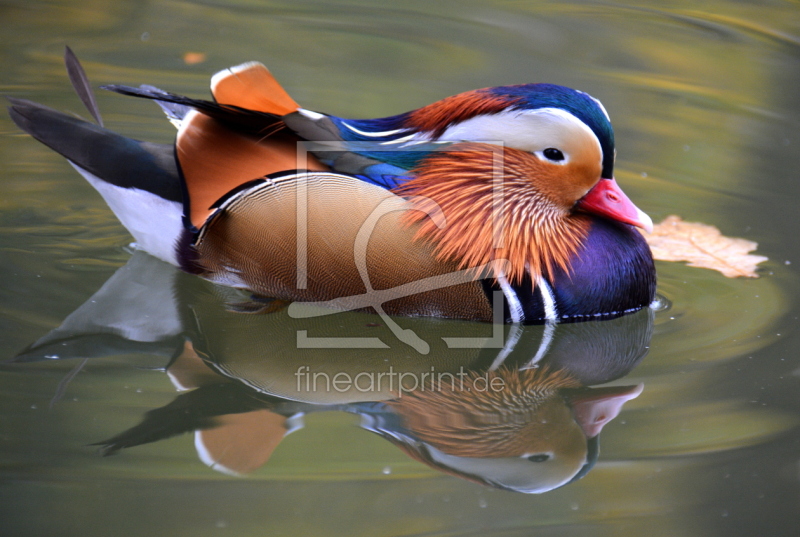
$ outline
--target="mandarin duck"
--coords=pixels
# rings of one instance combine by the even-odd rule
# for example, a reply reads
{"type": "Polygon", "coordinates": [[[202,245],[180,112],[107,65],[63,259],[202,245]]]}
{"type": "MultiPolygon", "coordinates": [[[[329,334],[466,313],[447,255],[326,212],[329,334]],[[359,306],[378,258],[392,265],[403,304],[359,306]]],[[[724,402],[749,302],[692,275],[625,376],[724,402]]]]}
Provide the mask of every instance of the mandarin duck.
{"type": "Polygon", "coordinates": [[[370,309],[387,314],[520,323],[567,322],[616,317],[649,306],[655,295],[655,270],[649,247],[632,225],[648,229],[652,221],[625,196],[613,179],[614,143],[611,121],[599,101],[582,92],[549,84],[506,86],[462,93],[411,112],[381,119],[347,120],[303,109],[292,100],[262,64],[249,63],[220,72],[212,78],[213,101],[185,98],[148,86],[107,88],[156,100],[179,129],[174,146],[135,141],[104,128],[90,86],[76,58],[68,49],[65,57],[70,79],[99,126],[25,100],[11,98],[10,114],[16,125],[63,156],[98,190],[142,250],[208,280],[288,303],[299,301],[343,309],[370,309]],[[504,298],[502,308],[493,308],[495,294],[504,298]]]}

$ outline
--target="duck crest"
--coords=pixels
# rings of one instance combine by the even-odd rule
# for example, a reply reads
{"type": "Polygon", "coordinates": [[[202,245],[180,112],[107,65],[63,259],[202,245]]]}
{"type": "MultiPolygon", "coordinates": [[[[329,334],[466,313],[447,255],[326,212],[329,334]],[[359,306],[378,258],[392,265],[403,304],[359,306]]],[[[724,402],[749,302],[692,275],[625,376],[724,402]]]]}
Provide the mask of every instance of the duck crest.
{"type": "Polygon", "coordinates": [[[438,261],[457,262],[459,269],[479,266],[498,260],[507,260],[502,271],[495,269],[495,278],[504,277],[512,284],[520,284],[528,271],[534,284],[542,277],[551,277],[558,268],[569,274],[571,259],[578,251],[588,234],[590,223],[589,217],[571,213],[551,201],[552,194],[532,182],[531,177],[537,177],[542,184],[555,183],[556,179],[547,176],[547,168],[542,169],[537,159],[524,151],[477,143],[458,143],[428,157],[413,171],[415,175],[410,181],[394,189],[395,193],[409,198],[413,209],[404,214],[403,223],[419,226],[414,239],[433,242],[438,261]],[[445,226],[439,227],[428,215],[440,212],[445,216],[445,226]]]}
{"type": "Polygon", "coordinates": [[[522,97],[512,97],[505,95],[494,94],[485,89],[469,91],[443,99],[409,113],[405,121],[406,127],[411,127],[418,131],[429,133],[433,139],[440,137],[451,125],[462,122],[473,117],[498,113],[522,101],[522,97]]]}

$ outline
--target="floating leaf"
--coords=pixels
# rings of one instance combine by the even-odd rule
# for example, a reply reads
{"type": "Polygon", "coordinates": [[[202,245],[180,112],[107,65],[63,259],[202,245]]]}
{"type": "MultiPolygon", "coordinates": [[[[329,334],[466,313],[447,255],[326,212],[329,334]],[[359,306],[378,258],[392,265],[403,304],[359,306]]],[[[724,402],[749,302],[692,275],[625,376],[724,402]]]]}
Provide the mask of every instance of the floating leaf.
{"type": "Polygon", "coordinates": [[[757,248],[757,243],[744,239],[723,236],[716,227],[700,223],[685,222],[678,216],[672,215],[656,226],[651,234],[644,234],[655,259],[665,261],[686,261],[691,266],[716,270],[728,277],[759,277],[755,271],[758,264],[769,259],[763,256],[748,254],[757,248]]]}
{"type": "Polygon", "coordinates": [[[201,63],[206,61],[207,57],[205,53],[197,52],[186,52],[183,57],[184,62],[188,65],[192,65],[201,63]]]}

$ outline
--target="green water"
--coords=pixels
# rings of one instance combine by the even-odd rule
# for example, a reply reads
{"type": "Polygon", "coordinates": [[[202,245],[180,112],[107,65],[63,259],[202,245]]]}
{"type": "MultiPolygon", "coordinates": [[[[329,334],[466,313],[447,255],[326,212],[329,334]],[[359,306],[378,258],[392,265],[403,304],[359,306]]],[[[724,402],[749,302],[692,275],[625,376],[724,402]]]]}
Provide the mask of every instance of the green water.
{"type": "MultiPolygon", "coordinates": [[[[583,89],[602,100],[615,126],[618,153],[616,175],[625,192],[657,222],[671,214],[717,226],[726,234],[754,240],[769,261],[760,266],[760,279],[729,279],[707,270],[659,261],[659,291],[672,306],[631,327],[557,331],[548,359],[563,366],[591,354],[620,358],[622,348],[650,349],[646,357],[593,379],[644,388],[601,430],[597,463],[583,479],[537,496],[504,491],[437,471],[365,427],[357,393],[313,410],[307,400],[289,404],[269,397],[293,391],[297,363],[354,371],[391,364],[416,370],[487,367],[503,348],[449,350],[441,338],[492,337],[492,327],[419,320],[397,320],[432,345],[425,357],[396,339],[385,324],[356,314],[315,320],[305,328],[311,337],[378,337],[390,348],[378,352],[295,351],[297,326],[279,316],[245,316],[225,310],[236,298],[129,249],[131,239],[98,195],[61,158],[20,133],[5,115],[0,115],[0,360],[9,360],[62,324],[36,361],[0,364],[0,532],[4,535],[603,535],[702,536],[795,535],[800,491],[798,280],[800,241],[796,232],[800,131],[800,11],[796,2],[637,2],[633,3],[472,1],[409,2],[91,1],[12,1],[1,4],[0,92],[86,115],[70,89],[60,60],[65,43],[76,51],[94,83],[149,84],[202,98],[214,71],[249,60],[263,61],[302,106],[347,117],[379,117],[406,111],[461,91],[487,86],[546,81],[583,89]],[[202,462],[192,430],[102,457],[95,445],[139,424],[148,412],[182,400],[201,389],[209,394],[202,402],[225,416],[253,417],[235,431],[264,432],[252,442],[269,446],[232,475],[202,462]],[[124,293],[139,291],[163,312],[174,306],[177,329],[151,319],[168,336],[127,346],[121,334],[148,331],[146,315],[116,325],[116,335],[80,341],[69,331],[88,317],[64,319],[86,303],[100,325],[136,308],[124,293]],[[189,373],[163,369],[188,341],[215,366],[189,373]],[[296,412],[305,412],[302,426],[272,446],[270,432],[296,412]],[[188,66],[186,53],[203,53],[206,60],[188,66]],[[179,392],[177,386],[189,379],[200,389],[179,392]],[[107,294],[94,295],[114,276],[107,294]]],[[[175,132],[152,104],[101,92],[97,97],[108,127],[139,139],[169,143],[175,132]]],[[[541,326],[523,331],[516,354],[535,355],[544,336],[541,326]]],[[[234,437],[231,451],[248,444],[234,437]]]]}

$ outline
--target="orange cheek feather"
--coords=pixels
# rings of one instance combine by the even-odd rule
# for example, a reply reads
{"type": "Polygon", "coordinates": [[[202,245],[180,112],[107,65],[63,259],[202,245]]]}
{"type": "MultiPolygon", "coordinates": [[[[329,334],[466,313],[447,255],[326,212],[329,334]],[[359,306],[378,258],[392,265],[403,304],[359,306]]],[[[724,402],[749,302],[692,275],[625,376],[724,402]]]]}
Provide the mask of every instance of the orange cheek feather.
{"type": "Polygon", "coordinates": [[[569,262],[588,232],[589,222],[586,217],[574,216],[551,200],[548,193],[537,188],[538,184],[559,178],[552,166],[545,166],[527,152],[508,148],[502,149],[503,164],[501,189],[497,189],[493,177],[497,147],[479,143],[462,143],[428,157],[419,168],[414,170],[415,178],[397,189],[396,193],[410,198],[417,211],[408,211],[404,217],[404,223],[419,225],[416,239],[434,242],[438,259],[457,262],[461,268],[475,267],[498,259],[507,259],[510,266],[503,274],[513,282],[520,282],[529,270],[534,280],[553,271],[556,266],[568,271],[569,262]],[[441,229],[426,215],[438,209],[445,215],[446,225],[441,229]]]}
{"type": "Polygon", "coordinates": [[[462,122],[475,116],[498,113],[519,102],[520,98],[511,98],[507,96],[494,95],[484,90],[475,90],[448,97],[412,112],[408,120],[408,126],[423,132],[430,132],[434,138],[439,138],[450,125],[462,122]]]}

